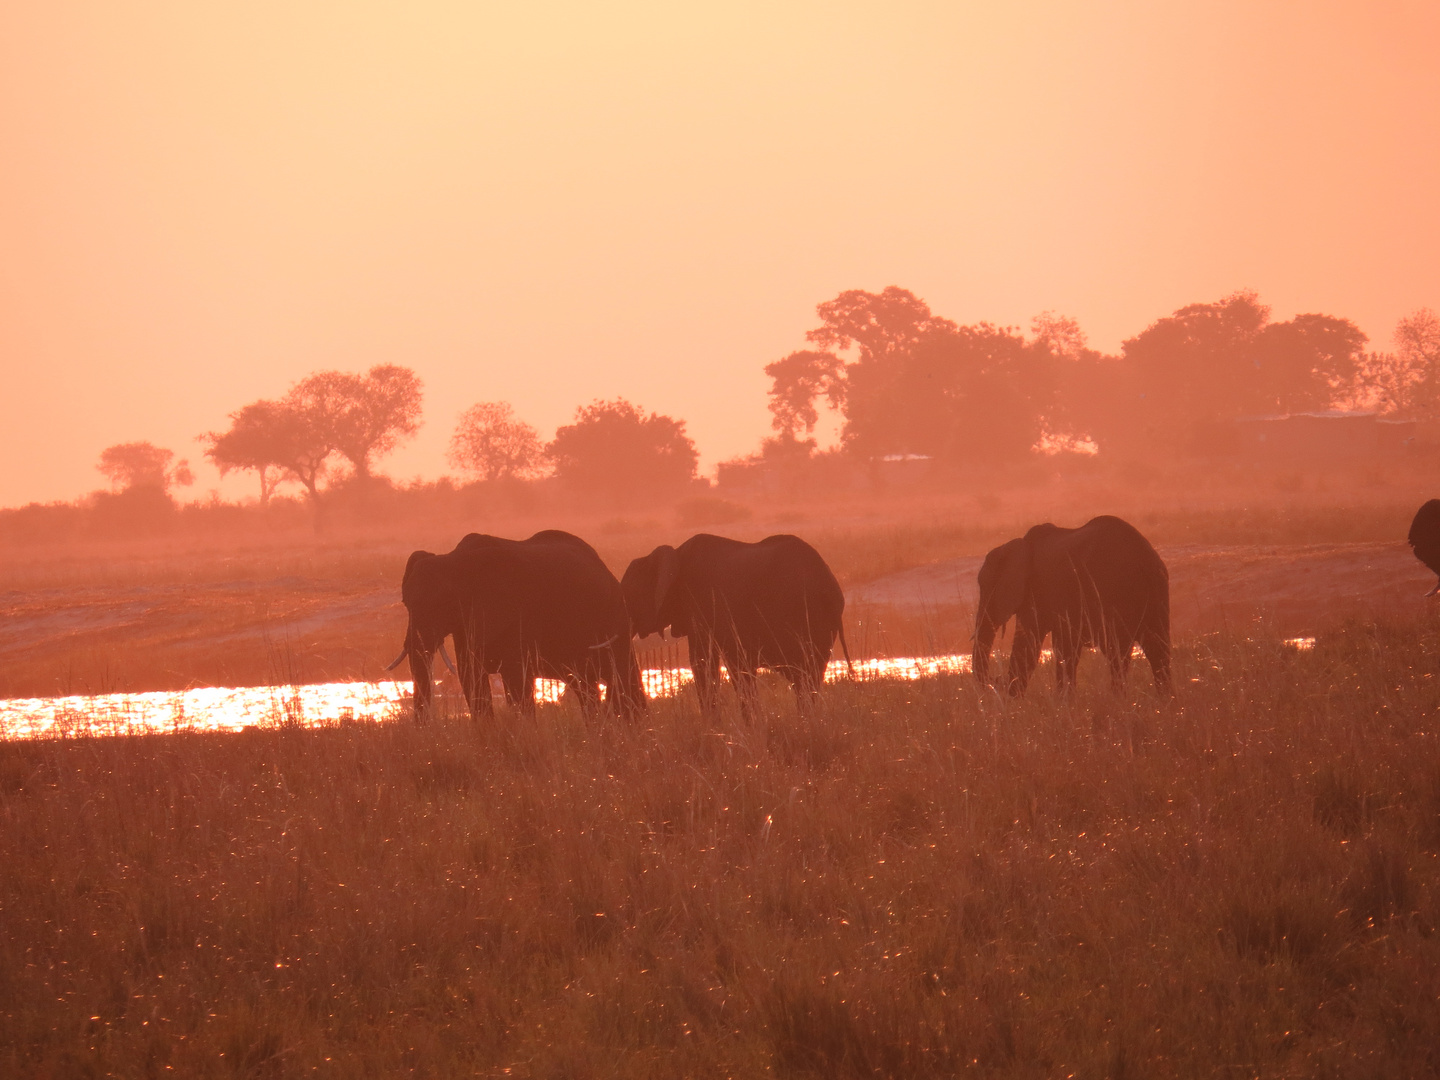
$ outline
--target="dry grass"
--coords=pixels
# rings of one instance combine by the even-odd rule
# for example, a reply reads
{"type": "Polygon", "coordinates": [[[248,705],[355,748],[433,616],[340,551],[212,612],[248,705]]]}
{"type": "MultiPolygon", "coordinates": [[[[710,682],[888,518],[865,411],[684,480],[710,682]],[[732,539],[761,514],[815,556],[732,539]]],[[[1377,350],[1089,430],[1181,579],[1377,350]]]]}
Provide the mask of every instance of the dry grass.
{"type": "Polygon", "coordinates": [[[611,1076],[1421,1076],[1440,1070],[1440,750],[1440,622],[1344,627],[1298,655],[1272,640],[1202,639],[1178,650],[1179,705],[1157,704],[1144,673],[1132,673],[1133,701],[1109,697],[1098,660],[1082,665],[1082,693],[1070,708],[1052,700],[1048,679],[1020,704],[979,693],[969,679],[835,687],[815,717],[797,717],[777,687],[764,720],[703,722],[687,699],[661,704],[640,727],[590,726],[565,708],[479,728],[464,722],[0,745],[0,1074],[36,1076],[611,1076]]]}

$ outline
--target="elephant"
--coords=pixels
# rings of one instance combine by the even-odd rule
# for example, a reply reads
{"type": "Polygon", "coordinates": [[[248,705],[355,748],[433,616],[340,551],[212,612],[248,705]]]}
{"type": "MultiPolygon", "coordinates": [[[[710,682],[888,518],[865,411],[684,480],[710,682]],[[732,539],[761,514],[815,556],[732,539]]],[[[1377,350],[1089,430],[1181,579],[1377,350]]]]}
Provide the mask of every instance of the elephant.
{"type": "MultiPolygon", "coordinates": [[[[1410,527],[1407,539],[1415,555],[1426,567],[1440,575],[1440,499],[1431,499],[1422,505],[1417,512],[1410,527]]],[[[1440,592],[1440,579],[1426,596],[1433,596],[1440,592]]]]}
{"type": "Polygon", "coordinates": [[[751,544],[702,532],[676,547],[662,545],[630,563],[622,578],[622,589],[635,631],[642,637],[669,628],[674,635],[687,637],[691,668],[703,710],[711,713],[718,703],[720,663],[727,667],[745,713],[753,712],[756,698],[756,669],[764,665],[788,678],[801,709],[807,709],[823,682],[825,670],[837,637],[850,664],[842,623],[844,595],[833,573],[816,550],[796,535],[774,535],[751,544]]]}
{"type": "Polygon", "coordinates": [[[1114,690],[1123,690],[1134,643],[1141,644],[1161,695],[1172,696],[1168,570],[1158,554],[1138,530],[1118,517],[1100,515],[1078,528],[1063,528],[1047,522],[988,552],[978,576],[979,591],[973,653],[973,671],[983,684],[988,682],[990,653],[997,632],[1011,616],[1017,617],[1007,679],[1011,696],[1023,694],[1036,665],[1044,638],[1050,634],[1056,662],[1057,687],[1067,695],[1074,692],[1079,651],[1086,645],[1097,645],[1109,660],[1114,690]]]}
{"type": "Polygon", "coordinates": [[[534,679],[538,676],[560,678],[589,713],[599,704],[599,682],[607,684],[607,705],[618,715],[633,715],[647,707],[638,664],[632,645],[629,619],[618,581],[589,544],[568,532],[547,529],[521,541],[470,533],[448,554],[414,551],[407,563],[400,591],[409,616],[404,646],[392,669],[408,656],[414,684],[414,712],[418,721],[429,715],[432,703],[431,665],[446,636],[454,637],[459,679],[473,718],[493,713],[488,675],[500,673],[509,700],[528,714],[535,712],[534,679]]]}

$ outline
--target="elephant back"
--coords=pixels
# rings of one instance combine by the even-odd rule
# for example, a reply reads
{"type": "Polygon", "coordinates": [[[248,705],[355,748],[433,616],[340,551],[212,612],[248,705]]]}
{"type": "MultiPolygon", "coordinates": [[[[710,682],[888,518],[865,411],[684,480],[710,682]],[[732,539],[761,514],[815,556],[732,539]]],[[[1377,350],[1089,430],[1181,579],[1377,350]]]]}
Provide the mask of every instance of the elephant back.
{"type": "Polygon", "coordinates": [[[701,533],[678,548],[694,627],[733,641],[761,662],[797,662],[800,655],[819,651],[828,655],[833,639],[840,630],[844,606],[843,593],[832,571],[814,548],[799,537],[782,533],[751,544],[701,533]]]}

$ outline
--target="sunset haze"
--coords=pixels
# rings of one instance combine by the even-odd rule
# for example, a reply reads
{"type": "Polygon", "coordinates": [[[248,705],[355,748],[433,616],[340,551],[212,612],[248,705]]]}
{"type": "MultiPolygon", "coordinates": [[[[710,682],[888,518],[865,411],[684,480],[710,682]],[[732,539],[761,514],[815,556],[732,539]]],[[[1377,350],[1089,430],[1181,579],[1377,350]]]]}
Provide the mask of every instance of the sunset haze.
{"type": "Polygon", "coordinates": [[[1434,56],[1440,12],[1432,3],[1050,4],[527,5],[506,9],[465,4],[9,4],[0,10],[0,443],[0,506],[73,498],[105,484],[95,465],[104,447],[144,439],[190,460],[198,477],[191,494],[253,495],[251,478],[220,479],[194,440],[253,399],[277,396],[314,369],[407,365],[425,382],[424,427],[377,468],[396,479],[440,476],[455,419],[477,401],[505,401],[546,437],[592,399],[621,397],[685,421],[706,469],[755,448],[769,430],[764,365],[803,345],[818,304],[845,289],[903,285],[948,319],[1022,326],[1046,309],[1076,317],[1095,347],[1110,351],[1174,309],[1252,287],[1280,318],[1315,311],[1353,320],[1383,349],[1402,314],[1440,303],[1440,68],[1434,56]]]}

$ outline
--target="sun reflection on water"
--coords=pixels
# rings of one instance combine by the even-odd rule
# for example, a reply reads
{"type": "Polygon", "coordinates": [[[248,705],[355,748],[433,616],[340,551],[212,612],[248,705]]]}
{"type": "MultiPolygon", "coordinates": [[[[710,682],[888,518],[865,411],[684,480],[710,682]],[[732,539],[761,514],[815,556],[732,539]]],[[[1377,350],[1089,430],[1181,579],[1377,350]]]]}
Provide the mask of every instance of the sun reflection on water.
{"type": "MultiPolygon", "coordinates": [[[[252,727],[317,726],[353,723],[377,723],[398,720],[408,708],[411,694],[410,681],[387,680],[378,682],[342,682],[275,687],[199,688],[189,690],[0,700],[0,739],[142,734],[181,731],[237,731],[252,727]]],[[[969,653],[939,656],[865,659],[853,663],[853,677],[860,680],[911,680],[972,672],[969,653]]],[[[673,697],[693,680],[689,668],[650,668],[641,673],[646,692],[652,698],[673,697]]],[[[538,679],[537,700],[553,704],[562,701],[565,685],[558,680],[538,679]]],[[[827,666],[827,683],[852,677],[844,661],[836,659],[827,666]]],[[[1284,644],[1299,651],[1314,649],[1314,637],[1288,638],[1284,644]]]]}
{"type": "MultiPolygon", "coordinates": [[[[410,681],[387,680],[378,682],[342,682],[271,687],[199,688],[188,690],[0,700],[0,738],[30,738],[119,735],[183,731],[237,731],[249,728],[385,722],[397,719],[408,709],[411,693],[410,681]]],[[[875,659],[855,662],[855,677],[866,680],[886,678],[913,679],[940,673],[969,671],[969,656],[875,659]]],[[[645,690],[651,698],[672,697],[693,680],[688,668],[652,668],[641,672],[645,690]]],[[[537,700],[551,704],[561,702],[566,688],[560,680],[538,679],[537,700]]],[[[843,661],[832,662],[827,669],[826,681],[849,677],[843,661]]]]}

